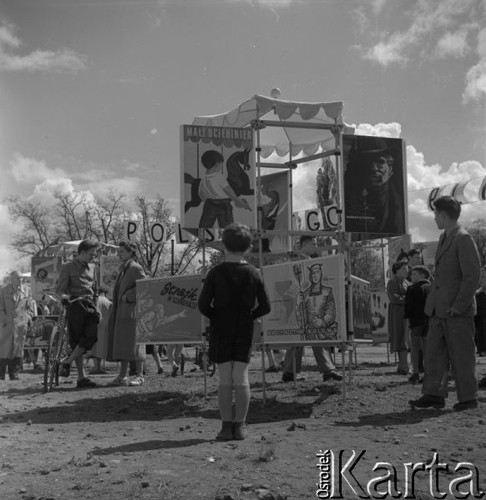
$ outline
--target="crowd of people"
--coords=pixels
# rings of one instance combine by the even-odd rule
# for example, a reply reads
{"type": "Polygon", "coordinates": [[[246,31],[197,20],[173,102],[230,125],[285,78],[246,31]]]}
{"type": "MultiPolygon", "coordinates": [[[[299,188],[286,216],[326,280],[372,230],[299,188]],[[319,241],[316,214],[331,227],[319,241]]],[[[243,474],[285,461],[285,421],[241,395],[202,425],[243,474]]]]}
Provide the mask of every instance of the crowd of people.
{"type": "MultiPolygon", "coordinates": [[[[478,382],[476,371],[476,355],[486,355],[486,269],[481,269],[480,258],[474,240],[458,223],[461,207],[455,199],[446,196],[435,200],[435,220],[442,233],[438,244],[433,275],[422,263],[420,251],[415,249],[392,265],[392,278],[388,281],[390,350],[398,356],[397,373],[407,375],[412,383],[422,383],[422,397],[409,402],[415,408],[444,408],[450,378],[454,378],[458,401],[453,408],[458,411],[478,407],[478,387],[486,387],[486,376],[478,382]]],[[[101,360],[118,363],[118,375],[107,385],[140,387],[144,382],[146,356],[152,354],[159,374],[164,372],[161,361],[162,347],[136,343],[136,281],[147,276],[138,262],[136,244],[121,241],[117,249],[122,263],[116,279],[111,300],[106,297],[106,290],[97,289],[93,263],[99,245],[86,239],[80,243],[76,256],[62,267],[56,291],[66,311],[71,352],[60,364],[60,376],[69,376],[73,363],[77,370],[77,388],[94,388],[97,384],[88,377],[85,358],[95,358],[94,372],[102,371],[101,360]]],[[[222,425],[217,440],[244,439],[247,435],[245,423],[250,401],[248,370],[252,349],[254,321],[270,311],[270,301],[260,273],[244,258],[251,249],[252,235],[247,226],[234,223],[227,225],[222,234],[225,261],[211,269],[206,276],[198,301],[199,310],[210,321],[209,360],[217,365],[219,374],[218,401],[222,425]]],[[[35,303],[24,290],[18,273],[12,271],[6,285],[0,288],[0,379],[5,379],[7,372],[11,380],[18,378],[23,356],[23,340],[34,316],[54,313],[46,302],[35,303]]],[[[300,372],[303,346],[289,348],[280,360],[283,382],[291,381],[300,372]]],[[[329,348],[313,345],[312,350],[323,379],[341,381],[342,375],[336,371],[329,348]]],[[[168,345],[165,351],[174,376],[184,369],[185,352],[183,345],[168,345]]],[[[303,293],[299,303],[302,324],[319,319],[317,298],[310,305],[303,293]]],[[[302,236],[299,241],[300,257],[306,259],[316,257],[314,238],[302,236]]],[[[319,286],[319,299],[330,301],[330,292],[323,294],[319,269],[309,266],[310,285],[319,286]]],[[[277,371],[281,368],[275,358],[281,352],[268,350],[269,371],[277,371]]]]}

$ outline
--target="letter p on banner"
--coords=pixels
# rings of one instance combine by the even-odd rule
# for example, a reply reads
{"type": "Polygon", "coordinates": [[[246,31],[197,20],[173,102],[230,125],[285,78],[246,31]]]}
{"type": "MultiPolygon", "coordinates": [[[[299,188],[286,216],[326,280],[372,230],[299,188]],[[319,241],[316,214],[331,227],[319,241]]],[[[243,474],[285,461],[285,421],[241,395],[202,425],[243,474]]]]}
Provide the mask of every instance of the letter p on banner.
{"type": "Polygon", "coordinates": [[[138,222],[139,221],[125,221],[124,224],[124,228],[123,233],[124,237],[127,241],[134,242],[137,240],[138,222]]]}
{"type": "Polygon", "coordinates": [[[151,225],[149,229],[150,235],[150,240],[155,244],[159,244],[164,242],[167,238],[167,232],[166,228],[162,223],[156,222],[151,225]]]}

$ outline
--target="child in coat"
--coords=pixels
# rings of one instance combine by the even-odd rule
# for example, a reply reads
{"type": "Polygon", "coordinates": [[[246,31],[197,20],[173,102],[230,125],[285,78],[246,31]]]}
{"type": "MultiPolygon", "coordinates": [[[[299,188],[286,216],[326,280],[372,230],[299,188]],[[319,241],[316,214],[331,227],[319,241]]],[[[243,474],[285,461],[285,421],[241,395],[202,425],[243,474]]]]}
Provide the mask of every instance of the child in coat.
{"type": "Polygon", "coordinates": [[[250,388],[248,376],[248,370],[251,353],[254,320],[270,312],[270,303],[260,273],[243,258],[251,248],[252,234],[247,226],[236,223],[225,227],[222,238],[226,260],[209,271],[204,282],[198,302],[199,311],[210,320],[209,358],[217,364],[219,377],[218,396],[218,403],[222,421],[222,428],[217,436],[217,440],[241,440],[247,437],[245,423],[250,401],[250,388]],[[233,416],[233,388],[235,395],[235,408],[233,416]]]}

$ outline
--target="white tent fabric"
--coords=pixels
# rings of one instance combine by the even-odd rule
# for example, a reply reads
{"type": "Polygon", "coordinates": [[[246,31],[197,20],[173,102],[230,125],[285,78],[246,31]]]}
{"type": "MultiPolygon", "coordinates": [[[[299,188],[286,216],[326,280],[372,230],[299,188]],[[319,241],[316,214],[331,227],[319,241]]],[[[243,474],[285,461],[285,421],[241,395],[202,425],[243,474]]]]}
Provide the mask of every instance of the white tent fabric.
{"type": "Polygon", "coordinates": [[[192,124],[198,126],[209,126],[243,128],[249,126],[253,120],[265,120],[280,121],[284,127],[266,127],[260,131],[261,157],[266,158],[273,154],[283,157],[291,153],[293,158],[302,155],[307,156],[335,148],[335,141],[332,132],[328,129],[297,128],[284,125],[293,122],[315,124],[331,124],[344,125],[343,133],[354,134],[354,129],[344,124],[342,117],[343,102],[319,103],[294,102],[271,98],[259,95],[255,95],[230,112],[217,115],[196,117],[192,124]]]}

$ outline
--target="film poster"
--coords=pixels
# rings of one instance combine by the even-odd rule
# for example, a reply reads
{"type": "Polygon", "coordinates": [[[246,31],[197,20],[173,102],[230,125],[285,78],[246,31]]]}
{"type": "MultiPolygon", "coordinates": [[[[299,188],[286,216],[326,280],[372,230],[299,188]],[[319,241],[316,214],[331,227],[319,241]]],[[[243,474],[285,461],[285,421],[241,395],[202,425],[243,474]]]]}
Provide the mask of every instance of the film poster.
{"type": "Polygon", "coordinates": [[[352,275],[351,278],[351,287],[352,305],[351,309],[352,319],[352,331],[354,335],[354,339],[372,339],[371,310],[371,300],[370,283],[367,281],[352,275]]]}
{"type": "Polygon", "coordinates": [[[54,292],[57,288],[60,271],[62,263],[62,259],[59,255],[52,257],[32,257],[31,266],[31,284],[32,298],[35,300],[41,300],[42,298],[43,292],[48,291],[54,292]]]}
{"type": "Polygon", "coordinates": [[[202,343],[202,318],[196,306],[202,285],[201,275],[185,275],[141,280],[137,281],[136,318],[136,339],[138,343],[202,343]]]}
{"type": "Polygon", "coordinates": [[[253,149],[253,133],[251,129],[244,128],[181,125],[181,223],[183,228],[217,228],[222,229],[231,223],[238,222],[256,227],[255,187],[256,183],[255,168],[255,155],[253,149]]]}
{"type": "Polygon", "coordinates": [[[296,261],[265,267],[264,272],[265,283],[270,297],[272,308],[271,312],[263,318],[264,343],[289,344],[311,343],[315,341],[344,341],[346,338],[344,255],[337,255],[296,261]]]}

